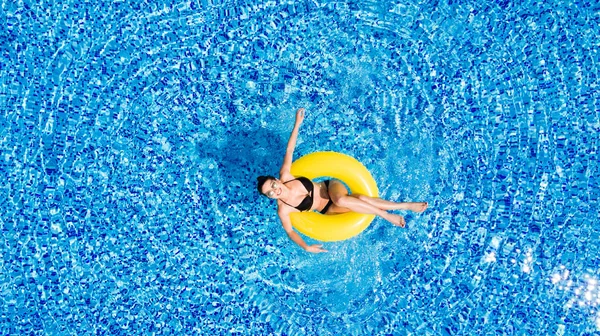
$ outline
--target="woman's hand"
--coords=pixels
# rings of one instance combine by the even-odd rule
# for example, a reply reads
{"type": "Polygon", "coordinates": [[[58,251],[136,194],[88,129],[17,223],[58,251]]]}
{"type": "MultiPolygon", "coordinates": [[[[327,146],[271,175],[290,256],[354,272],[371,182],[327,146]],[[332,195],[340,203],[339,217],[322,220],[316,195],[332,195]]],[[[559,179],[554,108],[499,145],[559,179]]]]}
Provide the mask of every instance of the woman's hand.
{"type": "Polygon", "coordinates": [[[296,112],[296,122],[295,120],[296,125],[300,125],[304,119],[305,111],[305,109],[303,108],[299,108],[296,112]]]}
{"type": "Polygon", "coordinates": [[[316,253],[329,252],[321,247],[323,246],[321,245],[309,245],[311,246],[307,246],[305,250],[312,253],[316,253]]]}

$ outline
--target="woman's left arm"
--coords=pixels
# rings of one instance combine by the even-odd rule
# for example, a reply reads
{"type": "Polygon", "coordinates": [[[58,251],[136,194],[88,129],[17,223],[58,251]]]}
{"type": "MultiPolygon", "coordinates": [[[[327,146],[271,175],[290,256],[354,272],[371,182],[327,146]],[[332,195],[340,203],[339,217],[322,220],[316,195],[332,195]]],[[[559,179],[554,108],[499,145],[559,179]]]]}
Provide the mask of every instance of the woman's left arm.
{"type": "Polygon", "coordinates": [[[280,171],[280,178],[283,180],[288,180],[290,179],[285,177],[292,177],[290,172],[293,159],[293,153],[296,145],[299,129],[302,122],[304,118],[305,110],[304,108],[299,108],[296,112],[296,117],[295,124],[290,136],[287,146],[283,164],[280,171]]]}

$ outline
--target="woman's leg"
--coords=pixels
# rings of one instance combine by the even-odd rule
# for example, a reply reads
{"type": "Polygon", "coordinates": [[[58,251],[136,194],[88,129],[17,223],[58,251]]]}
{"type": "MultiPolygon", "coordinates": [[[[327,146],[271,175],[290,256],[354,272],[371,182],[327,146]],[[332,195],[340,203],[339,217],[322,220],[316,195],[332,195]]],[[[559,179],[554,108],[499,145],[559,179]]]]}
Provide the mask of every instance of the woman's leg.
{"type": "Polygon", "coordinates": [[[366,214],[374,214],[381,217],[394,225],[404,227],[405,221],[403,217],[399,215],[389,213],[357,197],[350,196],[345,186],[340,181],[331,180],[329,186],[328,192],[330,197],[334,204],[329,209],[328,213],[342,213],[350,211],[366,214]]]}
{"type": "Polygon", "coordinates": [[[427,209],[429,203],[425,202],[394,202],[385,200],[378,198],[371,197],[364,195],[351,195],[383,210],[406,210],[415,212],[420,213],[427,209]]]}

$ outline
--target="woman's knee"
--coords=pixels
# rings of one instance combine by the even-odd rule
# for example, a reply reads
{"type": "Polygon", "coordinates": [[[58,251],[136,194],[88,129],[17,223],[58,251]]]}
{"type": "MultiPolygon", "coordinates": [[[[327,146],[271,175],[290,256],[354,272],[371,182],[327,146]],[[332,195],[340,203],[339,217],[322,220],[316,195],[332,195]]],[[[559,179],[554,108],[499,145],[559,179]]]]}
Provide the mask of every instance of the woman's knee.
{"type": "Polygon", "coordinates": [[[347,195],[336,195],[336,197],[332,197],[332,201],[338,206],[347,208],[349,205],[349,201],[351,197],[351,196],[347,195]]]}
{"type": "Polygon", "coordinates": [[[360,200],[365,201],[369,200],[369,197],[364,195],[359,194],[354,196],[360,200]]]}
{"type": "Polygon", "coordinates": [[[331,194],[329,195],[331,200],[334,204],[339,205],[340,200],[343,196],[344,195],[336,194],[331,194]]]}

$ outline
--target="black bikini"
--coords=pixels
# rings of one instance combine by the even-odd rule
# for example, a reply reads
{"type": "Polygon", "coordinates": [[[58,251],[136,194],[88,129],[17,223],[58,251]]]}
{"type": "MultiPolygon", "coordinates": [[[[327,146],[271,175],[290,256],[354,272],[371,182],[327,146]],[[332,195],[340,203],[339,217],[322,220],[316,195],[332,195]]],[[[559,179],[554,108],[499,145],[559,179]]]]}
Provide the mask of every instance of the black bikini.
{"type": "MultiPolygon", "coordinates": [[[[298,206],[293,206],[282,200],[281,201],[287,205],[295,208],[300,211],[307,211],[311,209],[314,201],[313,196],[314,186],[311,180],[305,177],[298,177],[298,178],[284,182],[283,184],[296,180],[300,181],[308,192],[308,194],[302,201],[298,206]]],[[[333,202],[330,199],[324,208],[319,213],[325,214],[333,202]]],[[[323,182],[328,189],[329,186],[329,180],[323,182]]]]}
{"type": "Polygon", "coordinates": [[[308,192],[308,194],[302,201],[298,206],[293,206],[282,200],[283,203],[287,204],[287,205],[295,208],[300,211],[306,211],[311,209],[313,204],[313,196],[314,186],[311,180],[305,177],[300,177],[293,180],[290,180],[283,183],[284,184],[296,180],[300,181],[308,192]]]}

